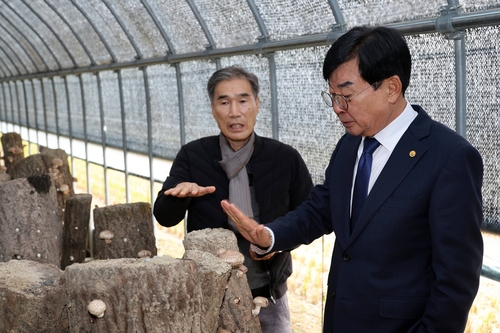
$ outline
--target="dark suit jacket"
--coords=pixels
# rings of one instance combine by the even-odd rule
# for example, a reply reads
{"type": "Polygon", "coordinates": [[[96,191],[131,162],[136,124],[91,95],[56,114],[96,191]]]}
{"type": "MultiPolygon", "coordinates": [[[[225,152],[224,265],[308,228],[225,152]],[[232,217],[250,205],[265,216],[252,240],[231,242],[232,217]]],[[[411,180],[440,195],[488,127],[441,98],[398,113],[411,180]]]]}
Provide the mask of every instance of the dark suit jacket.
{"type": "Polygon", "coordinates": [[[324,184],[315,187],[308,201],[296,210],[268,225],[275,234],[275,250],[290,248],[300,243],[306,244],[326,233],[335,232],[336,238],[328,282],[328,292],[324,318],[324,333],[346,333],[463,332],[469,309],[477,292],[482,261],[483,246],[480,228],[482,221],[482,201],[481,192],[483,167],[480,155],[465,139],[445,126],[434,121],[418,106],[412,106],[419,114],[404,134],[395,148],[370,193],[353,232],[349,230],[351,190],[357,151],[361,138],[346,134],[337,144],[328,167],[324,184]]]}

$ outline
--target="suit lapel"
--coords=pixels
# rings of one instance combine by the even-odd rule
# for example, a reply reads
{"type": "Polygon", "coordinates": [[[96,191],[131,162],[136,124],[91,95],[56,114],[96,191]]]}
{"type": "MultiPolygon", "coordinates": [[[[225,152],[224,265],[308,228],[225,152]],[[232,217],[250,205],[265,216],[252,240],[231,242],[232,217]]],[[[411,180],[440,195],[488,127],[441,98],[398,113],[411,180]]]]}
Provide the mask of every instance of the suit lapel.
{"type": "Polygon", "coordinates": [[[403,135],[395,148],[369,194],[364,205],[357,223],[349,239],[349,245],[362,231],[369,222],[373,216],[423,156],[428,149],[420,140],[429,134],[430,130],[431,120],[422,109],[417,109],[419,115],[403,135]]]}
{"type": "Polygon", "coordinates": [[[338,144],[339,150],[335,159],[339,161],[334,164],[330,174],[330,183],[332,222],[338,242],[344,249],[350,236],[350,206],[352,183],[353,179],[354,167],[356,161],[358,148],[361,141],[361,137],[355,137],[347,134],[344,138],[345,142],[338,144]]]}

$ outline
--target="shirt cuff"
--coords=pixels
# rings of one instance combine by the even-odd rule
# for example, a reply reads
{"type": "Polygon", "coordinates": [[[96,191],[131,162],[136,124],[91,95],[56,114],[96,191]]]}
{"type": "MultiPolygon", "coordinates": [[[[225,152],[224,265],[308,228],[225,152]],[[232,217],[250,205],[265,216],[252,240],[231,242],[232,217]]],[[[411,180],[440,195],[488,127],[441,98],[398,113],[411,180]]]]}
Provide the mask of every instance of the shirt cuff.
{"type": "Polygon", "coordinates": [[[263,227],[269,232],[271,239],[271,244],[267,249],[263,249],[257,246],[258,245],[251,244],[251,250],[257,254],[260,255],[264,255],[269,253],[274,246],[274,235],[273,231],[269,228],[267,227],[263,227]]]}

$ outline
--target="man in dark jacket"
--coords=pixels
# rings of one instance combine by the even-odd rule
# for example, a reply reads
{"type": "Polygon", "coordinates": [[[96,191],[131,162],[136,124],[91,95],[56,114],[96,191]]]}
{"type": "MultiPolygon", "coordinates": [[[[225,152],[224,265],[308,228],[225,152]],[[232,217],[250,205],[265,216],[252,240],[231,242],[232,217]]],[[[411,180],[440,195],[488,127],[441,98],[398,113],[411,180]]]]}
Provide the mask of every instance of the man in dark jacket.
{"type": "Polygon", "coordinates": [[[192,231],[207,228],[226,228],[236,231],[239,249],[245,255],[245,264],[249,269],[247,273],[250,288],[254,297],[263,296],[270,298],[270,305],[259,313],[263,333],[290,333],[291,329],[286,293],[287,288],[286,281],[293,271],[290,251],[275,253],[260,260],[253,260],[250,255],[250,243],[239,234],[221,208],[220,203],[223,199],[228,199],[242,208],[246,215],[263,224],[268,223],[292,210],[306,200],[313,186],[309,172],[303,160],[297,151],[291,147],[272,139],[257,136],[254,131],[256,120],[260,105],[258,78],[240,67],[232,66],[216,71],[208,81],[207,88],[211,103],[212,113],[221,131],[219,135],[198,139],[182,147],[173,163],[169,176],[164,183],[154,205],[154,215],[161,225],[168,227],[178,224],[184,217],[187,209],[187,230],[192,231]]]}

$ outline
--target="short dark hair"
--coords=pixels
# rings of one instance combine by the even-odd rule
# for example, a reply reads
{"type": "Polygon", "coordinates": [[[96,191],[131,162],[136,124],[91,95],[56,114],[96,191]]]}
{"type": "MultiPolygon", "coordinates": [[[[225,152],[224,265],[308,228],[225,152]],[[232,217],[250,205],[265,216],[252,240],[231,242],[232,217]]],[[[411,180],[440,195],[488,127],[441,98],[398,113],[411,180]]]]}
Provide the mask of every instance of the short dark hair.
{"type": "Polygon", "coordinates": [[[258,97],[259,89],[259,84],[258,79],[256,75],[247,71],[241,67],[233,65],[220,69],[213,73],[208,81],[207,86],[207,90],[211,103],[213,103],[216,85],[222,81],[229,80],[236,78],[246,79],[250,84],[255,97],[258,97]]]}
{"type": "Polygon", "coordinates": [[[411,57],[409,49],[405,39],[401,33],[395,29],[384,27],[372,27],[362,26],[353,28],[336,40],[328,51],[323,64],[323,78],[328,81],[331,75],[340,65],[354,59],[358,59],[359,74],[366,81],[371,84],[381,81],[394,75],[398,75],[402,83],[402,91],[403,95],[409,84],[411,72],[411,57]]]}

